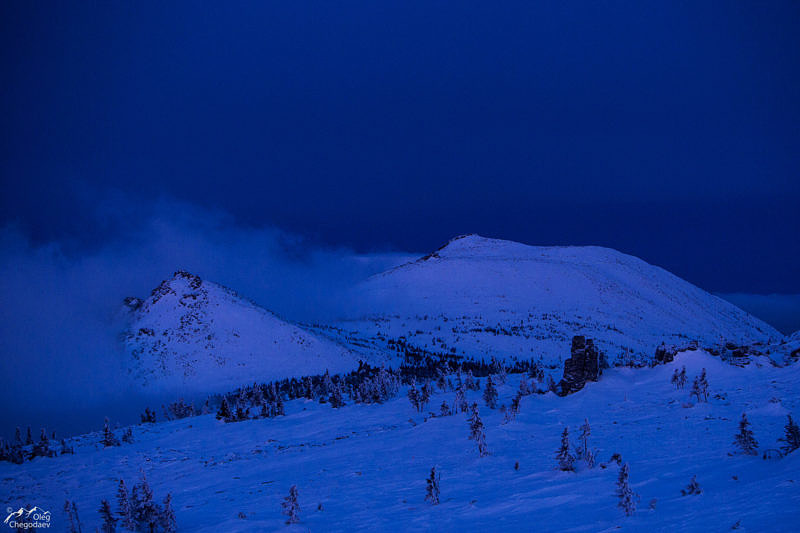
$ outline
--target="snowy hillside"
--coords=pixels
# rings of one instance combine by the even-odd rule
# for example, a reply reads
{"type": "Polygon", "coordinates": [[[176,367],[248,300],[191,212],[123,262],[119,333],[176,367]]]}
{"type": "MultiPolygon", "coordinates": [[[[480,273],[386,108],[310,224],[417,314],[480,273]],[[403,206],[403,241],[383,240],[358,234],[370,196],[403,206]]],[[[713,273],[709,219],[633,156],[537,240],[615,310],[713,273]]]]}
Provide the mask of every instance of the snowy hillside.
{"type": "Polygon", "coordinates": [[[599,247],[538,247],[469,235],[452,239],[446,246],[423,258],[371,277],[354,291],[353,300],[361,303],[361,310],[338,324],[320,327],[320,331],[351,344],[353,349],[367,352],[385,350],[389,339],[432,352],[445,352],[477,358],[543,358],[547,363],[565,355],[563,348],[576,333],[593,338],[612,362],[626,358],[650,358],[661,342],[683,346],[697,340],[703,346],[717,345],[724,341],[745,345],[779,340],[783,336],[772,327],[723,300],[700,289],[662,269],[613,250],[599,247]]]}
{"type": "MultiPolygon", "coordinates": [[[[22,466],[0,461],[0,500],[5,507],[36,506],[51,511],[54,531],[67,531],[67,515],[62,511],[65,499],[75,501],[85,532],[100,526],[100,499],[108,499],[116,513],[119,479],[131,487],[145,473],[158,503],[170,492],[179,531],[204,532],[299,531],[519,531],[563,532],[626,531],[711,531],[794,532],[800,519],[800,449],[772,461],[744,454],[732,444],[742,412],[747,414],[761,451],[779,447],[788,413],[800,418],[800,365],[777,369],[763,357],[742,368],[730,366],[702,352],[680,353],[672,364],[645,369],[611,368],[599,382],[563,399],[552,394],[523,396],[518,416],[506,424],[500,410],[485,407],[479,391],[468,391],[467,400],[479,403],[489,455],[481,458],[469,434],[467,415],[433,416],[443,401],[453,406],[456,393],[437,389],[421,414],[412,407],[402,388],[398,396],[382,404],[349,404],[334,410],[329,404],[300,399],[287,402],[285,416],[226,424],[210,415],[132,427],[134,443],[104,448],[97,433],[70,440],[76,454],[33,459],[22,466]],[[569,428],[572,446],[585,419],[592,427],[587,442],[598,458],[593,469],[580,462],[575,471],[559,471],[555,456],[563,429],[569,428]],[[690,383],[705,367],[710,388],[709,402],[690,403],[689,386],[680,390],[669,383],[672,373],[685,365],[690,383]],[[630,465],[630,486],[639,502],[632,516],[624,515],[615,492],[621,463],[630,465]],[[280,507],[292,484],[298,486],[299,524],[287,527],[280,507]],[[439,505],[426,502],[426,479],[434,465],[440,474],[439,505]],[[700,493],[681,495],[695,475],[700,493]]],[[[524,375],[511,375],[499,389],[499,403],[508,405],[524,375]]]]}
{"type": "Polygon", "coordinates": [[[130,355],[129,374],[148,389],[205,393],[219,392],[257,381],[319,373],[345,371],[357,366],[357,361],[348,350],[335,343],[287,322],[237,295],[233,291],[185,272],[177,272],[173,278],[165,281],[145,300],[127,299],[133,315],[124,339],[130,355]]]}

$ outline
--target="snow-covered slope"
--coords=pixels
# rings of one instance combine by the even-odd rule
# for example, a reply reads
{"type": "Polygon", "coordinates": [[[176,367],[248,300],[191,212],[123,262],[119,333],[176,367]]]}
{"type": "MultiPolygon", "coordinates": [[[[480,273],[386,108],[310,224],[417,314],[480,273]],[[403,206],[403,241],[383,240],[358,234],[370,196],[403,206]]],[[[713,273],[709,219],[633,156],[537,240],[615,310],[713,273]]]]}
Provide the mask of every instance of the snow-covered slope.
{"type": "MultiPolygon", "coordinates": [[[[286,416],[226,424],[209,415],[133,427],[134,443],[104,449],[97,432],[70,440],[76,455],[34,459],[21,465],[0,462],[0,502],[4,507],[39,506],[52,512],[53,531],[68,531],[67,517],[62,511],[65,499],[75,500],[86,532],[101,526],[97,508],[107,498],[115,511],[119,478],[131,488],[143,468],[159,503],[170,492],[180,532],[316,531],[526,531],[549,532],[644,531],[655,532],[796,532],[799,519],[800,449],[775,461],[740,454],[733,443],[741,414],[746,411],[761,451],[779,447],[787,414],[800,415],[800,365],[777,369],[762,359],[740,369],[701,352],[680,354],[672,364],[645,369],[611,368],[599,382],[563,399],[552,394],[524,396],[516,419],[504,425],[502,412],[484,407],[480,391],[468,391],[468,402],[479,402],[489,454],[481,459],[469,434],[467,414],[438,417],[416,412],[404,393],[384,404],[352,404],[339,409],[308,400],[287,401],[286,416]],[[557,470],[555,455],[563,429],[569,427],[572,445],[577,445],[578,428],[587,419],[591,426],[590,444],[600,464],[571,473],[557,470]],[[690,404],[689,389],[677,390],[670,383],[671,374],[685,364],[690,381],[706,368],[711,392],[708,403],[690,404]],[[630,465],[630,486],[641,498],[634,516],[626,517],[618,507],[615,486],[620,468],[611,458],[615,453],[630,465]],[[300,524],[286,527],[280,504],[292,484],[299,488],[300,524]],[[425,502],[426,480],[433,466],[441,473],[439,505],[425,502]],[[694,475],[702,491],[699,495],[681,495],[694,475]]],[[[505,385],[499,385],[500,403],[509,404],[521,377],[513,374],[505,385]]],[[[452,404],[456,393],[436,390],[429,407],[436,412],[442,401],[452,404]]]]}
{"type": "Polygon", "coordinates": [[[164,281],[145,301],[129,299],[132,316],[125,340],[130,356],[129,372],[135,379],[149,389],[208,393],[228,390],[249,383],[317,373],[346,371],[358,365],[357,361],[346,348],[285,321],[239,296],[231,290],[180,270],[169,280],[164,281]]]}
{"type": "Polygon", "coordinates": [[[660,343],[685,345],[694,340],[709,346],[725,341],[741,344],[765,343],[783,338],[777,330],[729,303],[698,288],[660,268],[614,250],[598,247],[538,247],[470,235],[456,238],[432,254],[370,278],[356,289],[353,300],[361,303],[360,314],[327,331],[344,339],[402,338],[410,344],[435,352],[448,352],[479,357],[542,357],[546,360],[564,356],[572,336],[579,333],[596,339],[611,361],[624,356],[650,357],[660,343]]]}

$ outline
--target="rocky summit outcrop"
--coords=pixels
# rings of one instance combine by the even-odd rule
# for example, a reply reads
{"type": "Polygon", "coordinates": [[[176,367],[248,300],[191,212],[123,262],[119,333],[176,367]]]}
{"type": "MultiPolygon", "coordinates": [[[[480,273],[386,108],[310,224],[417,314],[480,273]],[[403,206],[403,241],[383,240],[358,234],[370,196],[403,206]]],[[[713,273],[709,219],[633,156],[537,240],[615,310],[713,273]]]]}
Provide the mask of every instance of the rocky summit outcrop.
{"type": "Polygon", "coordinates": [[[559,384],[560,395],[566,395],[575,392],[583,388],[587,381],[597,381],[602,373],[604,362],[604,357],[594,344],[593,340],[582,336],[573,336],[570,358],[565,361],[563,378],[559,384]]]}

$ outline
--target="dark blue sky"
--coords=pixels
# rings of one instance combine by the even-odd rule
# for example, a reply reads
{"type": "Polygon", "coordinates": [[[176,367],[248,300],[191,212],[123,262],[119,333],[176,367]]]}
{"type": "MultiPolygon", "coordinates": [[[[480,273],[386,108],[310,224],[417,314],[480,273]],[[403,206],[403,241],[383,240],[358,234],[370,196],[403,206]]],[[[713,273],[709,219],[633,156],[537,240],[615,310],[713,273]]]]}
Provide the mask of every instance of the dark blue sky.
{"type": "Polygon", "coordinates": [[[56,3],[19,1],[0,5],[1,110],[2,114],[0,224],[17,223],[36,240],[67,239],[86,247],[113,240],[137,222],[108,224],[97,204],[122,199],[141,206],[161,196],[228,211],[245,226],[278,226],[323,243],[368,250],[394,248],[425,252],[456,234],[473,232],[535,244],[600,244],[638,255],[712,291],[800,292],[800,2],[504,2],[324,2],[190,3],[104,2],[56,3]]]}

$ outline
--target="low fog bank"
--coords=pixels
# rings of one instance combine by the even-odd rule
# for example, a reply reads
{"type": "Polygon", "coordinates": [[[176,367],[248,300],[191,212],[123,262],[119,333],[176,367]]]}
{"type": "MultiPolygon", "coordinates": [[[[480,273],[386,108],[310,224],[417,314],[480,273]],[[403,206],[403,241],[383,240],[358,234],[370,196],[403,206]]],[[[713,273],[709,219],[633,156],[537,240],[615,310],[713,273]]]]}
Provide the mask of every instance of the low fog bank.
{"type": "Polygon", "coordinates": [[[231,288],[268,309],[292,320],[309,322],[336,318],[338,312],[348,308],[348,289],[364,278],[412,259],[410,254],[387,252],[360,255],[346,249],[315,246],[301,238],[272,228],[244,227],[225,214],[175,202],[162,201],[133,214],[127,206],[102,206],[102,218],[108,223],[124,227],[123,237],[88,248],[69,242],[33,243],[23,231],[13,226],[0,229],[0,404],[0,435],[13,435],[14,427],[31,425],[37,436],[40,427],[55,428],[61,435],[101,428],[104,415],[122,423],[134,422],[145,405],[158,406],[174,398],[143,397],[124,377],[124,357],[119,337],[127,319],[121,303],[126,296],[146,297],[155,286],[180,268],[231,288]]]}

